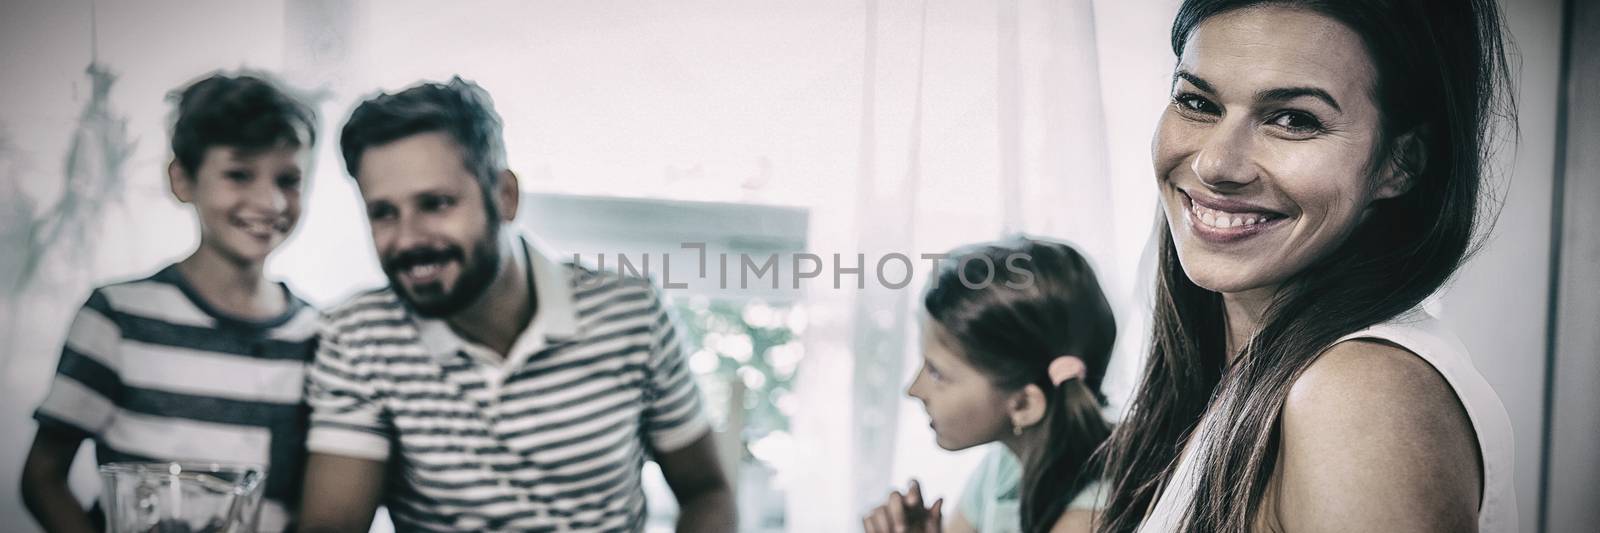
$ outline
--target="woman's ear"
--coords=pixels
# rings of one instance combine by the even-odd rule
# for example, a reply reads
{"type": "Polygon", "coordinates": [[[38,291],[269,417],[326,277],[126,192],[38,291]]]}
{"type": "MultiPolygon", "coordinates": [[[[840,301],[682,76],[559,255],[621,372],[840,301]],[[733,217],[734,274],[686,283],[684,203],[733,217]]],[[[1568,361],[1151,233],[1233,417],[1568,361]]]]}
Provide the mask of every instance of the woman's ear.
{"type": "Polygon", "coordinates": [[[169,164],[167,168],[170,189],[175,198],[183,203],[191,203],[193,196],[193,189],[195,185],[195,181],[177,160],[173,159],[169,164]]]}
{"type": "Polygon", "coordinates": [[[1011,395],[1008,407],[1008,412],[1013,428],[1017,430],[1029,428],[1040,423],[1043,419],[1046,412],[1048,401],[1042,389],[1034,384],[1029,384],[1011,395]]]}
{"type": "Polygon", "coordinates": [[[1394,140],[1394,144],[1390,152],[1390,158],[1379,178],[1376,190],[1376,199],[1386,199],[1398,197],[1412,189],[1418,176],[1425,170],[1427,163],[1427,148],[1428,140],[1424,130],[1419,128],[1403,134],[1394,140]]]}

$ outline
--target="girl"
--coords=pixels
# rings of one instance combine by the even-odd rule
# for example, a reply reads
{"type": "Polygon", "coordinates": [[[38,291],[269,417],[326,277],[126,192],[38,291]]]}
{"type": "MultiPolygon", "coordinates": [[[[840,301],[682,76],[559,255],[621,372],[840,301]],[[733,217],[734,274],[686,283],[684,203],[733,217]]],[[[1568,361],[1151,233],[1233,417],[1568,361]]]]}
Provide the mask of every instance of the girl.
{"type": "MultiPolygon", "coordinates": [[[[1115,338],[1115,321],[1091,267],[1081,254],[1065,244],[1020,238],[956,249],[935,275],[924,297],[921,323],[924,364],[906,394],[923,402],[940,447],[951,451],[998,441],[1005,447],[986,458],[963,492],[963,503],[951,522],[950,531],[1088,532],[1104,495],[1091,456],[1112,430],[1100,411],[1104,399],[1099,389],[1115,338]]],[[[905,496],[896,491],[864,521],[868,532],[941,531],[942,499],[926,509],[915,480],[905,496]]]]}

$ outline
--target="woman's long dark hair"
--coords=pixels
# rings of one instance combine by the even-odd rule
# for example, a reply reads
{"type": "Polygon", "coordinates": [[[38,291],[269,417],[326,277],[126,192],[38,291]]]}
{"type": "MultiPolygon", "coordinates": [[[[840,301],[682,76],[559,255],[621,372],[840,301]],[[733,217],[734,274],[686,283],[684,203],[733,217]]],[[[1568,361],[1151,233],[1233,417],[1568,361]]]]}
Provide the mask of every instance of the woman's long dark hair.
{"type": "Polygon", "coordinates": [[[1266,309],[1262,327],[1227,369],[1222,296],[1196,285],[1182,270],[1170,230],[1162,223],[1152,345],[1138,393],[1105,452],[1112,494],[1098,531],[1134,532],[1169,477],[1190,434],[1208,433],[1196,451],[1200,474],[1194,500],[1185,513],[1184,531],[1241,532],[1250,530],[1272,472],[1279,442],[1278,417],[1291,385],[1320,353],[1341,337],[1389,319],[1416,306],[1445,283],[1471,252],[1480,216],[1479,201],[1494,119],[1501,118],[1514,126],[1514,103],[1505,89],[1508,78],[1499,14],[1493,0],[1342,0],[1310,1],[1190,0],[1183,3],[1172,29],[1172,47],[1178,56],[1196,27],[1214,15],[1258,4],[1285,5],[1320,13],[1343,23],[1362,38],[1377,70],[1375,94],[1383,122],[1382,141],[1375,150],[1371,172],[1393,162],[1413,177],[1413,188],[1397,198],[1375,202],[1369,216],[1341,246],[1285,283],[1266,309]],[[1421,139],[1424,158],[1399,154],[1391,144],[1406,132],[1421,139]],[[1214,422],[1198,428],[1209,407],[1214,422]]]}
{"type": "Polygon", "coordinates": [[[1095,451],[1110,435],[1111,427],[1099,410],[1105,402],[1100,387],[1116,335],[1115,320],[1093,270],[1085,258],[1068,245],[1019,237],[1000,242],[975,245],[954,250],[942,264],[924,298],[924,306],[931,318],[955,340],[963,356],[1002,390],[1018,390],[1030,384],[1040,387],[1047,399],[1046,415],[1041,423],[1046,432],[1045,446],[1030,457],[1024,457],[1020,507],[1023,531],[1047,532],[1075,496],[1100,476],[1092,461],[1095,451]],[[1050,363],[1061,354],[1081,357],[1086,367],[1086,376],[1053,385],[1046,370],[1050,363]]]}

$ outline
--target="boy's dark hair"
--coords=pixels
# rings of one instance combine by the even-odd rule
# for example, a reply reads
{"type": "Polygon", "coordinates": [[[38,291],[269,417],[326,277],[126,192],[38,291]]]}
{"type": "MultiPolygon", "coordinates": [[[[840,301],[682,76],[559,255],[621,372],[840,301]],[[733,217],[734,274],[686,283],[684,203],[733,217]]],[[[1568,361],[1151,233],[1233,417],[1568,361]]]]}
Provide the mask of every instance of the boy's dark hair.
{"type": "Polygon", "coordinates": [[[455,76],[447,83],[425,82],[393,94],[381,93],[362,102],[352,113],[341,133],[340,144],[347,170],[352,178],[358,174],[360,158],[365,150],[416,134],[438,132],[446,134],[458,145],[464,163],[477,179],[484,193],[488,194],[497,183],[500,171],[506,169],[506,156],[502,135],[502,124],[487,91],[475,83],[455,76]]]}
{"type": "Polygon", "coordinates": [[[171,137],[171,147],[178,164],[192,176],[198,171],[207,149],[214,146],[226,146],[248,151],[263,150],[286,144],[291,146],[308,147],[315,145],[317,117],[315,111],[264,74],[244,74],[233,76],[218,73],[208,76],[185,87],[175,94],[176,116],[171,137]]]}

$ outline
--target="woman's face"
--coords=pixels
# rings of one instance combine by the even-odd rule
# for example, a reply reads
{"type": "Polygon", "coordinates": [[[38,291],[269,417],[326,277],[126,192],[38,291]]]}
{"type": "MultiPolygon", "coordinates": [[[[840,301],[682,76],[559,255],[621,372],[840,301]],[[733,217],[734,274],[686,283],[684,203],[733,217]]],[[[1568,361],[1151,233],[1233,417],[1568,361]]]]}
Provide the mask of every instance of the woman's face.
{"type": "Polygon", "coordinates": [[[923,364],[907,391],[907,395],[922,401],[930,420],[930,426],[935,432],[937,445],[947,450],[958,450],[998,440],[1012,430],[1006,404],[1007,394],[994,386],[987,377],[953,348],[954,341],[942,327],[924,313],[921,319],[923,364]]]}
{"type": "Polygon", "coordinates": [[[1404,190],[1389,164],[1373,164],[1381,138],[1380,114],[1374,99],[1375,69],[1360,38],[1340,22],[1309,11],[1282,7],[1253,7],[1218,14],[1202,22],[1188,40],[1174,76],[1170,102],[1159,123],[1153,146],[1153,158],[1165,214],[1184,271],[1197,285],[1214,291],[1230,293],[1274,288],[1339,245],[1353,230],[1372,201],[1397,195],[1404,190]]]}

